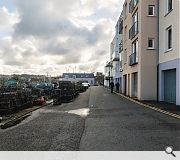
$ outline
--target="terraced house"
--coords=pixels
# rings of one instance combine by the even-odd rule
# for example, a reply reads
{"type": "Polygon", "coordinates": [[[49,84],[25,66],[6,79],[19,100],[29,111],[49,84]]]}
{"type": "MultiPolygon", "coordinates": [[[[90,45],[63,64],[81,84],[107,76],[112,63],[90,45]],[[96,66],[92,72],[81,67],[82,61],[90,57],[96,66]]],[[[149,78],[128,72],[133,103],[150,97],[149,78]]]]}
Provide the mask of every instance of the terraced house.
{"type": "Polygon", "coordinates": [[[126,0],[123,7],[124,13],[123,32],[124,30],[123,53],[123,93],[128,96],[132,97],[136,97],[140,100],[157,100],[157,66],[158,52],[157,48],[158,36],[157,32],[158,20],[157,16],[158,6],[157,0],[126,0]]]}

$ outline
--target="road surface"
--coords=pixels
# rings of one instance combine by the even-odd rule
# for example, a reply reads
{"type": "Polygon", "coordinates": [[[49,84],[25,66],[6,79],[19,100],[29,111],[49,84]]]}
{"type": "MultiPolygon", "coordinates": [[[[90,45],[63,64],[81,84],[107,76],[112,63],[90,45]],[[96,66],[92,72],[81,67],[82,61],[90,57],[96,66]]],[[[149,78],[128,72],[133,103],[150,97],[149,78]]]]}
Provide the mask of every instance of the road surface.
{"type": "Polygon", "coordinates": [[[143,107],[135,103],[114,94],[111,94],[110,91],[102,87],[92,87],[83,93],[71,103],[53,107],[51,106],[40,109],[36,111],[29,117],[17,125],[5,130],[0,129],[0,150],[3,151],[79,151],[77,150],[86,151],[163,151],[166,146],[173,146],[175,150],[180,150],[180,121],[174,118],[152,110],[143,107]]]}

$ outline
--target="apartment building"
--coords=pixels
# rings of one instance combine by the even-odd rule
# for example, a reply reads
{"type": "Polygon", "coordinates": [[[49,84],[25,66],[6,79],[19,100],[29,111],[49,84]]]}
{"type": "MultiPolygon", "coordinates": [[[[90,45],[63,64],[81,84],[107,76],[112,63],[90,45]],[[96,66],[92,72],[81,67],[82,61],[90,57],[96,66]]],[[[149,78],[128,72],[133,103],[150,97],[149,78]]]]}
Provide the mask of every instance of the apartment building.
{"type": "Polygon", "coordinates": [[[124,15],[123,22],[123,81],[123,93],[128,96],[135,97],[140,100],[157,100],[157,76],[158,54],[157,44],[158,40],[158,33],[158,0],[125,0],[123,8],[124,15]]]}
{"type": "Polygon", "coordinates": [[[119,60],[116,47],[116,42],[118,38],[115,36],[112,41],[110,45],[110,62],[112,65],[110,72],[112,76],[112,80],[115,84],[116,82],[117,74],[116,70],[117,72],[116,67],[117,67],[116,64],[117,64],[119,60]]]}
{"type": "Polygon", "coordinates": [[[160,101],[164,101],[172,103],[175,103],[176,105],[180,105],[180,0],[160,0],[159,3],[159,56],[159,99],[160,101]]]}
{"type": "Polygon", "coordinates": [[[112,79],[114,83],[114,84],[119,83],[120,85],[120,92],[122,89],[122,62],[123,46],[123,14],[121,14],[116,24],[115,29],[115,35],[111,43],[110,48],[110,62],[112,65],[110,72],[112,79]]]}
{"type": "Polygon", "coordinates": [[[113,66],[111,62],[107,62],[104,68],[104,76],[105,74],[104,81],[104,86],[109,87],[110,83],[112,80],[113,79],[112,74],[112,68],[113,66]]]}
{"type": "MultiPolygon", "coordinates": [[[[116,34],[111,44],[111,50],[110,54],[111,52],[110,58],[111,56],[110,60],[111,59],[112,66],[111,70],[114,84],[118,83],[116,82],[120,83],[122,75],[120,71],[120,60],[119,47],[120,41],[119,43],[120,39],[119,34],[116,34]]],[[[116,27],[117,29],[117,26],[116,27]]]]}

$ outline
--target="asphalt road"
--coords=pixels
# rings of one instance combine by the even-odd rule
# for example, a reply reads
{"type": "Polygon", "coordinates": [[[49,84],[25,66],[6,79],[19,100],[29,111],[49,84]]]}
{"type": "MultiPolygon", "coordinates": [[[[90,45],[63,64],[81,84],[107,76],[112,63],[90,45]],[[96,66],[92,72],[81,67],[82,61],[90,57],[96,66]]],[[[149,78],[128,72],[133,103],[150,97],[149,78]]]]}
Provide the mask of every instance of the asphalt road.
{"type": "Polygon", "coordinates": [[[110,91],[101,87],[92,87],[85,92],[81,94],[75,101],[68,104],[64,104],[60,106],[53,107],[53,106],[43,108],[34,112],[31,116],[26,119],[19,124],[6,130],[0,130],[0,150],[3,151],[74,151],[80,150],[85,151],[95,151],[93,150],[102,151],[163,151],[166,146],[173,146],[175,150],[180,150],[180,121],[174,118],[143,107],[128,100],[120,97],[114,94],[111,94],[110,91]]]}

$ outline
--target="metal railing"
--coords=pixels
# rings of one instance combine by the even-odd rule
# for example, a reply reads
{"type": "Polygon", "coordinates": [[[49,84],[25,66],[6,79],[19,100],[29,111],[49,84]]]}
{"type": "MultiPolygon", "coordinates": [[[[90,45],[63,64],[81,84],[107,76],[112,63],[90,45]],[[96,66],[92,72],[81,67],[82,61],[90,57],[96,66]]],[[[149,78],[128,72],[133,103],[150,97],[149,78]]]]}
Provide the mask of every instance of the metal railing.
{"type": "Polygon", "coordinates": [[[124,67],[121,65],[123,64],[121,60],[120,63],[120,68],[124,67]]]}
{"type": "Polygon", "coordinates": [[[129,66],[130,66],[134,65],[138,63],[138,59],[136,51],[135,53],[131,54],[129,57],[129,66]]]}
{"type": "Polygon", "coordinates": [[[139,21],[135,22],[132,26],[129,31],[129,39],[133,39],[138,33],[138,22],[139,21]]]}
{"type": "Polygon", "coordinates": [[[119,61],[119,57],[114,57],[112,61],[114,62],[119,61]]]}
{"type": "Polygon", "coordinates": [[[120,54],[123,50],[123,42],[122,39],[119,45],[119,52],[120,54]]]}
{"type": "Polygon", "coordinates": [[[108,68],[112,68],[113,66],[111,62],[108,62],[105,67],[108,68]]]}

